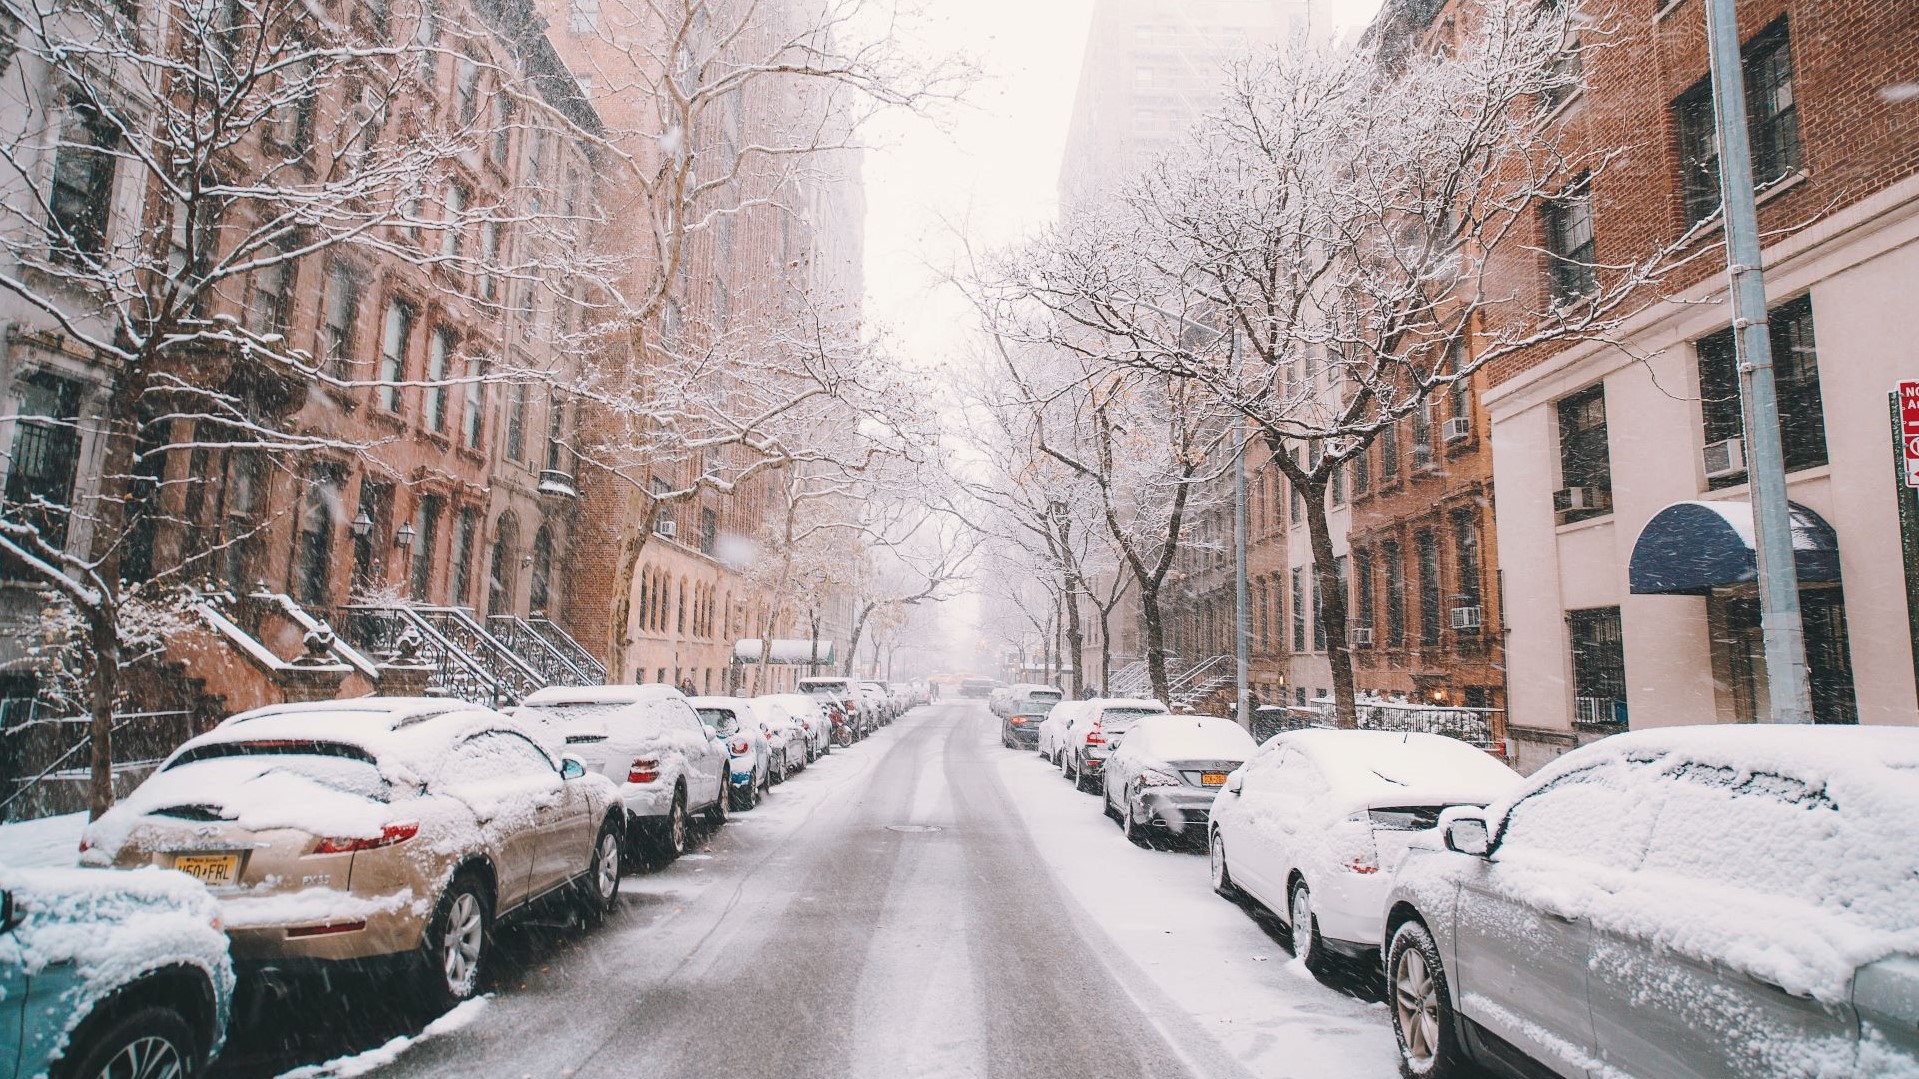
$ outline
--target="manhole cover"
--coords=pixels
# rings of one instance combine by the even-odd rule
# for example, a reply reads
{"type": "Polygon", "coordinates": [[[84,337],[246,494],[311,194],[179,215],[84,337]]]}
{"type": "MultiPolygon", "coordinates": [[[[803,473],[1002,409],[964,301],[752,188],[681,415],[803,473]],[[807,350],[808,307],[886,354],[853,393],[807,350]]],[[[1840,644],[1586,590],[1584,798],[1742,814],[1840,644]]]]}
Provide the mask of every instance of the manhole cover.
{"type": "Polygon", "coordinates": [[[936,832],[941,829],[936,826],[915,824],[886,825],[887,830],[904,833],[927,833],[936,832]]]}

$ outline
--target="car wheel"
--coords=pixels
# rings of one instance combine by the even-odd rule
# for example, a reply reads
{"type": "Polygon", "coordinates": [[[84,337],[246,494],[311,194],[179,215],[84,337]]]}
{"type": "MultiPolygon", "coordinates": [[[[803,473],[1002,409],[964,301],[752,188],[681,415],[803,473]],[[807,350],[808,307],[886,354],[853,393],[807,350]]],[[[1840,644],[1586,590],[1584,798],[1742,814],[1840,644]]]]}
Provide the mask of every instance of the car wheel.
{"type": "Polygon", "coordinates": [[[56,1079],[113,1079],[120,1076],[184,1077],[198,1075],[202,1061],[193,1030],[177,1010],[153,1004],[113,1018],[103,1029],[95,1030],[91,1021],[76,1032],[71,1045],[87,1047],[83,1053],[55,1064],[49,1073],[56,1079]]]}
{"type": "Polygon", "coordinates": [[[1388,949],[1387,973],[1394,1027],[1400,1052],[1400,1072],[1408,1079],[1448,1079],[1464,1074],[1467,1066],[1458,1039],[1449,989],[1436,943],[1425,926],[1417,921],[1407,921],[1394,933],[1388,949]]]}
{"type": "Polygon", "coordinates": [[[1136,819],[1131,798],[1128,797],[1122,809],[1121,828],[1127,839],[1134,844],[1140,846],[1151,846],[1144,827],[1139,825],[1136,819]]]}
{"type": "Polygon", "coordinates": [[[491,937],[491,909],[487,893],[469,872],[455,876],[441,899],[423,942],[426,947],[426,999],[439,1011],[474,997],[490,955],[491,937]]]}
{"type": "Polygon", "coordinates": [[[1108,818],[1123,827],[1122,819],[1119,812],[1111,800],[1110,784],[1103,782],[1101,791],[1103,812],[1108,818]]]}
{"type": "Polygon", "coordinates": [[[738,812],[750,811],[755,807],[759,799],[760,785],[756,777],[749,777],[749,781],[743,788],[732,784],[729,777],[729,796],[732,810],[738,812]]]}
{"type": "Polygon", "coordinates": [[[1327,965],[1327,949],[1317,929],[1316,918],[1312,910],[1310,892],[1305,882],[1299,882],[1292,890],[1289,907],[1291,933],[1295,957],[1301,960],[1309,971],[1315,974],[1323,973],[1327,965]]]}
{"type": "Polygon", "coordinates": [[[675,860],[687,850],[687,814],[684,790],[676,790],[666,818],[660,823],[655,837],[653,853],[656,861],[663,863],[675,860]]]}
{"type": "Polygon", "coordinates": [[[704,822],[710,832],[724,826],[728,818],[730,804],[730,778],[723,775],[720,782],[721,792],[705,812],[704,822]]]}
{"type": "Polygon", "coordinates": [[[593,925],[600,923],[616,904],[621,876],[621,839],[620,830],[613,819],[607,819],[597,835],[586,875],[579,883],[577,903],[586,924],[593,925]]]}
{"type": "Polygon", "coordinates": [[[1238,901],[1244,894],[1232,881],[1228,867],[1225,846],[1221,835],[1216,830],[1211,833],[1209,844],[1209,865],[1213,889],[1219,896],[1232,901],[1238,901]]]}
{"type": "Polygon", "coordinates": [[[787,777],[786,753],[782,748],[776,759],[776,763],[769,767],[768,782],[769,789],[772,784],[783,783],[787,777]]]}
{"type": "Polygon", "coordinates": [[[1074,779],[1073,768],[1073,762],[1069,753],[1062,749],[1059,763],[1063,777],[1070,780],[1074,779]]]}
{"type": "Polygon", "coordinates": [[[1076,790],[1085,793],[1091,793],[1094,789],[1082,763],[1075,770],[1074,782],[1076,790]]]}

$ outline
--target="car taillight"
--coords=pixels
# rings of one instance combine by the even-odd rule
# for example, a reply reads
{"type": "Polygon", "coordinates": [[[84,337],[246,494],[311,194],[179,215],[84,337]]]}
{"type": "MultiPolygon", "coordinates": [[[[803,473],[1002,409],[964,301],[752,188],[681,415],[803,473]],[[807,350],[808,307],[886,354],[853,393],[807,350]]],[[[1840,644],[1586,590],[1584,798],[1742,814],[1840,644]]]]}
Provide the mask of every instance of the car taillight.
{"type": "Polygon", "coordinates": [[[1106,739],[1104,738],[1101,726],[1098,722],[1095,722],[1088,731],[1084,738],[1087,745],[1101,744],[1105,744],[1106,739]]]}
{"type": "Polygon", "coordinates": [[[1179,777],[1166,772],[1151,770],[1146,770],[1141,772],[1138,778],[1139,782],[1142,786],[1180,786],[1184,783],[1179,777]]]}
{"type": "Polygon", "coordinates": [[[1016,727],[1024,726],[1027,723],[1025,717],[1017,716],[1009,718],[1009,725],[1016,727]]]}
{"type": "Polygon", "coordinates": [[[416,820],[385,825],[379,837],[363,837],[355,838],[337,837],[320,839],[313,850],[317,854],[329,854],[348,853],[376,849],[400,843],[412,838],[418,834],[421,825],[416,820]]]}
{"type": "Polygon", "coordinates": [[[743,755],[749,752],[751,747],[750,742],[746,739],[737,739],[729,744],[729,751],[735,755],[743,755]]]}
{"type": "Polygon", "coordinates": [[[643,758],[634,760],[630,769],[627,781],[631,783],[648,783],[656,781],[659,777],[659,762],[657,758],[643,758]]]}

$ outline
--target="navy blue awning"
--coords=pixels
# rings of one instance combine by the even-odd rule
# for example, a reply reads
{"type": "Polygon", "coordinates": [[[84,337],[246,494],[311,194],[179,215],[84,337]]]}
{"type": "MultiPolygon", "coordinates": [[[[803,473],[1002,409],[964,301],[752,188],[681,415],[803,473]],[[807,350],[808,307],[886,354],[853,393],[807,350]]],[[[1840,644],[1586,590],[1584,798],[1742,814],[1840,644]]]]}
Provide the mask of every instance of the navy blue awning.
{"type": "MultiPolygon", "coordinates": [[[[1735,501],[1690,501],[1671,504],[1648,521],[1637,538],[1630,563],[1630,593],[1705,595],[1715,588],[1753,582],[1757,576],[1751,503],[1735,501]]],[[[1800,584],[1839,582],[1840,572],[1837,540],[1833,528],[1816,513],[1797,504],[1790,504],[1794,553],[1800,584]]]]}

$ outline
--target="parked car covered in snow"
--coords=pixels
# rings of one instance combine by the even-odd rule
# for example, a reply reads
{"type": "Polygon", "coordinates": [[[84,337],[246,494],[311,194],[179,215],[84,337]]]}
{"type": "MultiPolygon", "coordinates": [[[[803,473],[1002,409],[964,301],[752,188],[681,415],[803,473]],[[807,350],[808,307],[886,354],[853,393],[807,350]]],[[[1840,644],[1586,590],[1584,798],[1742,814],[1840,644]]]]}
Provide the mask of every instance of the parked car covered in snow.
{"type": "Polygon", "coordinates": [[[688,698],[704,724],[727,746],[729,758],[729,779],[732,810],[749,811],[756,806],[771,783],[771,751],[754,707],[745,698],[714,696],[688,698]]]}
{"type": "Polygon", "coordinates": [[[604,914],[616,900],[623,821],[617,788],[573,757],[557,758],[529,726],[499,713],[448,699],[361,698],[276,706],[239,714],[183,744],[141,785],[85,830],[81,859],[85,864],[172,868],[199,878],[218,898],[236,962],[285,970],[330,964],[417,967],[426,1000],[449,1005],[474,995],[490,953],[493,924],[551,896],[572,899],[589,918],[604,914]]]}
{"type": "Polygon", "coordinates": [[[728,807],[730,761],[726,746],[707,729],[680,690],[662,684],[573,687],[553,686],[529,694],[517,714],[541,724],[563,740],[565,750],[581,757],[590,769],[617,784],[626,812],[626,834],[632,854],[667,861],[685,852],[691,815],[702,814],[710,826],[723,823],[728,807]]]}
{"type": "Polygon", "coordinates": [[[1035,750],[1051,764],[1058,766],[1062,764],[1067,732],[1073,720],[1091,706],[1089,701],[1062,701],[1051,708],[1037,726],[1035,750]]]}
{"type": "Polygon", "coordinates": [[[809,677],[800,679],[798,683],[799,691],[811,697],[833,701],[842,709],[853,723],[856,737],[863,737],[879,726],[878,717],[872,713],[868,698],[849,677],[809,677]]]}
{"type": "Polygon", "coordinates": [[[998,716],[1005,719],[1031,704],[1038,704],[1042,706],[1038,711],[1057,703],[1064,698],[1064,692],[1057,687],[1036,683],[1020,683],[995,691],[989,701],[989,708],[998,716]]]}
{"type": "Polygon", "coordinates": [[[1482,1062],[1512,1073],[1600,1074],[1636,1079],[1766,1079],[1791,1076],[1854,1079],[1919,1076],[1919,729],[1723,726],[1655,729],[1618,735],[1563,755],[1488,810],[1452,810],[1443,818],[1443,840],[1409,853],[1391,892],[1386,963],[1404,1074],[1445,1079],[1482,1062]]]}
{"type": "Polygon", "coordinates": [[[1041,702],[1035,701],[1016,708],[1000,721],[1000,736],[1002,745],[1008,748],[1023,749],[1035,749],[1038,744],[1040,726],[1054,706],[1051,702],[1041,702]]]}
{"type": "Polygon", "coordinates": [[[749,700],[768,745],[770,780],[773,784],[783,783],[790,775],[803,769],[808,759],[806,731],[802,723],[786,709],[760,698],[749,700]]]}
{"type": "Polygon", "coordinates": [[[1144,844],[1157,838],[1186,839],[1196,846],[1206,837],[1211,805],[1230,774],[1257,752],[1257,745],[1245,730],[1232,720],[1200,716],[1150,716],[1139,721],[1110,756],[1103,770],[1103,798],[1107,815],[1117,821],[1129,840],[1144,844]]]}
{"type": "Polygon", "coordinates": [[[832,721],[821,701],[803,693],[768,694],[759,699],[783,710],[802,726],[805,734],[804,750],[808,763],[830,753],[832,748],[832,721]]]}
{"type": "Polygon", "coordinates": [[[1331,952],[1368,957],[1382,946],[1387,895],[1395,868],[1411,845],[1431,835],[1443,810],[1457,806],[1483,806],[1507,796],[1521,781],[1517,773],[1472,744],[1439,735],[1371,730],[1312,729],[1275,736],[1227,780],[1213,804],[1209,840],[1214,888],[1227,896],[1243,895],[1278,914],[1292,929],[1295,951],[1315,972],[1325,968],[1331,952]]]}
{"type": "Polygon", "coordinates": [[[1107,758],[1132,727],[1146,717],[1169,713],[1164,703],[1148,699],[1096,698],[1086,702],[1087,707],[1074,713],[1062,739],[1061,765],[1064,776],[1074,780],[1076,789],[1089,793],[1099,790],[1099,776],[1107,758]]]}
{"type": "Polygon", "coordinates": [[[0,869],[0,1079],[17,1079],[53,1074],[65,1079],[126,1076],[190,1078],[201,1074],[224,1044],[235,980],[218,904],[200,883],[184,874],[152,868],[126,873],[89,869],[0,869]]]}
{"type": "Polygon", "coordinates": [[[872,680],[864,680],[857,683],[858,687],[872,703],[874,711],[880,725],[890,724],[901,712],[884,683],[872,680]]]}

